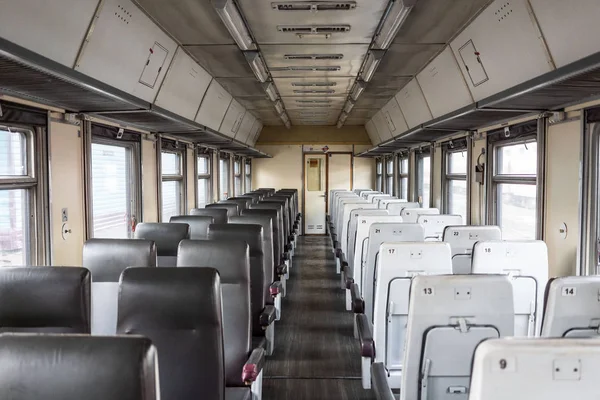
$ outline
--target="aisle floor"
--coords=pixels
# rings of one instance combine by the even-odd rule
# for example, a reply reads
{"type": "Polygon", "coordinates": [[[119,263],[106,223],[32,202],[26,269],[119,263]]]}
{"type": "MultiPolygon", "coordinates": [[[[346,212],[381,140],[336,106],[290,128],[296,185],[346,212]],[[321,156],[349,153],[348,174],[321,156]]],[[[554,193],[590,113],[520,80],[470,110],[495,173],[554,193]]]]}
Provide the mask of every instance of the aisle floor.
{"type": "Polygon", "coordinates": [[[368,400],[374,398],[372,392],[361,389],[359,345],[353,334],[353,315],[344,309],[345,294],[340,288],[339,277],[335,271],[335,261],[329,245],[329,239],[325,237],[300,237],[293,261],[292,276],[288,284],[288,294],[284,301],[283,318],[276,325],[276,345],[274,354],[266,363],[263,399],[268,400],[283,399],[308,400],[329,399],[352,400],[368,400]]]}

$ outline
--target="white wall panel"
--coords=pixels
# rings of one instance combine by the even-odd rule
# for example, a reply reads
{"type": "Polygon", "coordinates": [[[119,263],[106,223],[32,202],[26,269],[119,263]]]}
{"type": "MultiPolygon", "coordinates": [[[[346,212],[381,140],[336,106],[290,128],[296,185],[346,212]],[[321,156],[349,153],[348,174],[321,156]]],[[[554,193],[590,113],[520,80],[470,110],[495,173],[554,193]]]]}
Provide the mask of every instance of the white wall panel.
{"type": "Polygon", "coordinates": [[[240,103],[233,99],[226,113],[220,128],[218,131],[232,138],[235,137],[239,129],[246,111],[244,107],[240,103]]]}
{"type": "Polygon", "coordinates": [[[243,143],[246,143],[247,139],[251,132],[255,123],[256,119],[250,112],[246,112],[242,120],[241,124],[235,137],[235,139],[243,143]]]}
{"type": "Polygon", "coordinates": [[[179,47],[159,92],[155,103],[159,106],[191,120],[194,120],[207,89],[213,77],[207,72],[179,47]]]}
{"type": "Polygon", "coordinates": [[[405,118],[407,125],[411,129],[419,125],[432,119],[433,117],[430,111],[422,91],[416,79],[412,79],[396,96],[396,99],[405,118]]]}
{"type": "Polygon", "coordinates": [[[252,138],[246,143],[252,146],[255,146],[261,133],[264,126],[262,122],[258,121],[258,125],[259,126],[255,127],[255,131],[252,138]]]}
{"type": "Polygon", "coordinates": [[[232,96],[215,80],[213,79],[203,99],[198,113],[196,117],[195,121],[216,131],[219,131],[223,119],[232,100],[232,96]]]}
{"type": "Polygon", "coordinates": [[[390,131],[391,136],[394,137],[408,130],[408,126],[403,115],[401,110],[395,98],[392,98],[383,108],[381,111],[384,120],[387,124],[390,131]]]}
{"type": "Polygon", "coordinates": [[[248,135],[245,141],[243,142],[251,146],[251,144],[254,139],[261,124],[260,120],[256,119],[255,119],[253,124],[248,135]]]}
{"type": "Polygon", "coordinates": [[[382,142],[393,138],[392,133],[389,127],[386,119],[384,116],[383,110],[381,110],[373,116],[373,121],[377,129],[378,134],[382,142]]]}
{"type": "Polygon", "coordinates": [[[381,140],[378,134],[377,129],[374,123],[373,118],[366,123],[365,127],[368,135],[371,140],[372,144],[375,145],[380,144],[381,140]]]}
{"type": "Polygon", "coordinates": [[[527,6],[527,0],[496,0],[481,13],[472,23],[451,42],[451,46],[468,85],[476,101],[480,100],[547,72],[551,70],[545,50],[536,30],[527,6]]]}
{"type": "Polygon", "coordinates": [[[85,74],[149,102],[153,102],[177,48],[177,44],[155,24],[136,6],[129,0],[106,0],[95,26],[89,42],[85,49],[81,60],[76,69],[85,74]]]}
{"type": "Polygon", "coordinates": [[[30,0],[0,0],[0,37],[15,43],[30,50],[69,67],[73,67],[78,53],[96,9],[99,0],[54,0],[50,1],[30,0]]]}
{"type": "Polygon", "coordinates": [[[599,0],[577,0],[573,1],[555,0],[529,0],[557,67],[561,67],[599,51],[598,37],[600,37],[600,4],[599,0]]]}
{"type": "Polygon", "coordinates": [[[443,52],[434,59],[417,76],[418,82],[421,87],[426,100],[429,105],[433,117],[436,118],[472,103],[473,99],[469,91],[450,47],[446,47],[443,52]]]}

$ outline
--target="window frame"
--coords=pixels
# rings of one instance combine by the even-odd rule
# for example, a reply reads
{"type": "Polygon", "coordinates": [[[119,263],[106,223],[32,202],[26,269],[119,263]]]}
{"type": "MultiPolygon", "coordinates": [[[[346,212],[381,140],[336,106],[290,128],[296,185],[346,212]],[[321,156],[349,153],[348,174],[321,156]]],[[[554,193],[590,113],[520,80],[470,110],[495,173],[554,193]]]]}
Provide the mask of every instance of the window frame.
{"type": "Polygon", "coordinates": [[[384,163],[383,168],[384,166],[385,185],[385,189],[384,193],[394,196],[395,192],[395,178],[394,180],[395,161],[396,157],[392,156],[384,157],[384,163]]]}
{"type": "Polygon", "coordinates": [[[217,166],[219,170],[219,174],[218,189],[219,191],[217,201],[222,201],[226,200],[231,197],[232,187],[232,164],[231,160],[232,156],[227,153],[220,152],[217,161],[217,166]],[[223,194],[225,194],[222,186],[223,174],[221,168],[221,161],[225,161],[227,166],[227,188],[226,196],[222,197],[223,194]]]}
{"type": "Polygon", "coordinates": [[[423,177],[424,179],[424,174],[422,174],[422,163],[424,158],[428,157],[430,166],[429,179],[429,204],[421,204],[421,208],[431,208],[433,201],[432,191],[433,185],[432,173],[433,171],[433,161],[434,157],[430,147],[417,150],[415,153],[415,200],[420,203],[419,198],[422,197],[423,186],[424,180],[422,183],[420,178],[423,177]]]}
{"type": "Polygon", "coordinates": [[[396,196],[400,199],[407,200],[407,202],[409,198],[410,186],[410,160],[409,153],[399,153],[397,156],[397,170],[398,176],[397,183],[396,196]],[[403,197],[402,188],[403,188],[402,183],[405,178],[406,180],[406,196],[403,197]],[[404,173],[402,166],[403,161],[406,161],[407,167],[404,173]]]}
{"type": "Polygon", "coordinates": [[[375,170],[376,186],[375,190],[379,192],[383,192],[384,190],[383,169],[383,159],[379,156],[376,160],[375,170]]]}
{"type": "Polygon", "coordinates": [[[198,195],[200,184],[200,180],[208,180],[208,190],[206,194],[206,206],[212,202],[213,182],[213,177],[212,152],[207,152],[201,153],[197,150],[195,156],[196,161],[195,165],[196,173],[196,202],[195,207],[200,209],[200,199],[198,195]],[[200,173],[198,169],[198,159],[203,158],[207,160],[207,165],[208,173],[200,173]]]}
{"type": "Polygon", "coordinates": [[[468,225],[470,222],[470,213],[469,200],[470,194],[468,180],[468,173],[470,166],[470,160],[468,146],[468,141],[467,143],[467,147],[463,147],[453,148],[448,146],[444,146],[442,155],[443,159],[442,172],[442,199],[443,213],[450,214],[450,185],[452,181],[464,181],[466,189],[466,220],[462,222],[468,225]],[[465,161],[466,167],[464,173],[450,173],[450,158],[451,154],[461,153],[465,152],[465,161]]]}
{"type": "Polygon", "coordinates": [[[179,188],[180,194],[180,215],[185,215],[187,207],[187,191],[186,182],[187,170],[186,172],[187,162],[186,158],[187,154],[187,150],[186,147],[173,149],[163,147],[161,142],[161,146],[157,146],[158,148],[157,153],[159,157],[158,162],[160,169],[159,179],[160,183],[160,207],[158,211],[159,217],[159,222],[170,222],[163,220],[163,210],[164,206],[163,198],[164,194],[162,190],[162,186],[164,182],[180,182],[179,188]],[[162,164],[162,153],[179,154],[180,170],[180,174],[175,175],[173,174],[164,174],[162,164]]]}
{"type": "Polygon", "coordinates": [[[243,161],[241,157],[233,156],[233,169],[232,173],[233,177],[233,193],[234,197],[237,196],[241,196],[244,192],[244,174],[242,171],[242,165],[245,168],[243,161]],[[236,184],[239,179],[239,194],[236,190],[236,184]],[[237,167],[237,174],[236,171],[236,166],[237,167]]]}
{"type": "Polygon", "coordinates": [[[244,193],[248,193],[252,191],[252,159],[250,158],[246,158],[244,162],[244,193]]]}

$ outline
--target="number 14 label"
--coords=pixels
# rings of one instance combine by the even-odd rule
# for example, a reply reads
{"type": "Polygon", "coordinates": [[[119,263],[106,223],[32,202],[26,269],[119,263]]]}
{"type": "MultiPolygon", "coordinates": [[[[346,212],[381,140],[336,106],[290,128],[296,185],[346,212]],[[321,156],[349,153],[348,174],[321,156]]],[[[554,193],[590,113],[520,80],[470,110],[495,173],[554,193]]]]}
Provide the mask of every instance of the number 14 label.
{"type": "Polygon", "coordinates": [[[571,297],[576,296],[576,288],[574,287],[566,287],[562,288],[562,296],[566,296],[571,297]]]}

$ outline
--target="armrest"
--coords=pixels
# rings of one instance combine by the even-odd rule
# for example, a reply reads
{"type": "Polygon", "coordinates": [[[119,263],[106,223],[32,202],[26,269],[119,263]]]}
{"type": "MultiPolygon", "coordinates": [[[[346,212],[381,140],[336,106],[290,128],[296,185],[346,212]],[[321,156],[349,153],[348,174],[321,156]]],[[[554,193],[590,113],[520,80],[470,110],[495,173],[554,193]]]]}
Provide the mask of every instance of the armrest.
{"type": "Polygon", "coordinates": [[[276,297],[278,295],[283,292],[283,290],[282,283],[279,281],[275,281],[277,282],[274,282],[270,285],[269,290],[272,297],[276,297]]]}
{"type": "Polygon", "coordinates": [[[345,285],[346,289],[351,289],[351,286],[354,282],[352,276],[353,276],[352,269],[349,265],[345,265],[343,268],[344,277],[345,281],[345,285]]]}
{"type": "Polygon", "coordinates": [[[275,321],[276,317],[276,310],[274,306],[272,305],[267,305],[263,310],[260,316],[260,325],[265,329],[275,321]]]}
{"type": "Polygon", "coordinates": [[[282,252],[282,259],[285,261],[289,260],[289,254],[287,249],[283,254],[282,252]]]}
{"type": "Polygon", "coordinates": [[[359,314],[364,314],[364,300],[362,299],[359,286],[355,283],[351,283],[350,290],[352,302],[352,308],[354,313],[359,314]]]}
{"type": "Polygon", "coordinates": [[[348,265],[348,261],[347,263],[346,257],[344,253],[340,251],[341,252],[340,259],[341,267],[349,266],[348,265]]]}
{"type": "Polygon", "coordinates": [[[388,376],[387,372],[383,363],[373,363],[371,369],[372,387],[375,392],[376,398],[378,400],[396,400],[391,389],[390,389],[388,381],[388,376]]]}
{"type": "Polygon", "coordinates": [[[284,254],[288,254],[286,253],[290,252],[291,248],[291,245],[288,243],[289,244],[285,244],[284,247],[284,254]]]}
{"type": "Polygon", "coordinates": [[[292,235],[294,234],[288,236],[288,242],[290,242],[290,243],[294,241],[294,236],[292,235]]]}
{"type": "Polygon", "coordinates": [[[245,384],[249,386],[256,380],[262,371],[265,361],[265,350],[262,348],[255,348],[252,352],[249,358],[243,367],[242,374],[242,378],[245,384]]]}
{"type": "Polygon", "coordinates": [[[286,275],[288,271],[287,266],[284,264],[282,264],[276,267],[276,272],[279,277],[286,275]]]}
{"type": "Polygon", "coordinates": [[[302,218],[302,213],[298,213],[296,216],[296,219],[298,219],[302,218]]]}
{"type": "Polygon", "coordinates": [[[341,259],[343,253],[342,252],[341,248],[336,246],[335,253],[335,255],[336,257],[341,259]]]}
{"type": "Polygon", "coordinates": [[[361,356],[373,359],[375,356],[375,346],[371,328],[367,316],[364,314],[357,314],[356,316],[357,330],[361,348],[361,356]]]}

